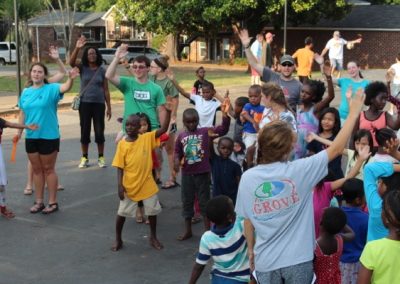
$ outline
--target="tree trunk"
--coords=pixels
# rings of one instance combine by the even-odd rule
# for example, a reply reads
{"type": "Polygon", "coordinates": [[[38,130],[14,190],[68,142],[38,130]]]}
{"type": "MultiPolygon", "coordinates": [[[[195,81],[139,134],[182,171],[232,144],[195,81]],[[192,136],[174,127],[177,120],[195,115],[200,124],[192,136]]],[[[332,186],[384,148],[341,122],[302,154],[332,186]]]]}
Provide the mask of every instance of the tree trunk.
{"type": "Polygon", "coordinates": [[[165,48],[164,52],[169,58],[171,62],[175,62],[177,59],[177,50],[176,37],[172,34],[168,34],[166,40],[165,48]]]}
{"type": "Polygon", "coordinates": [[[21,21],[18,26],[19,42],[20,60],[21,66],[21,70],[25,75],[29,73],[29,69],[31,60],[31,53],[29,49],[29,43],[30,35],[29,37],[27,22],[25,21],[21,21]]]}

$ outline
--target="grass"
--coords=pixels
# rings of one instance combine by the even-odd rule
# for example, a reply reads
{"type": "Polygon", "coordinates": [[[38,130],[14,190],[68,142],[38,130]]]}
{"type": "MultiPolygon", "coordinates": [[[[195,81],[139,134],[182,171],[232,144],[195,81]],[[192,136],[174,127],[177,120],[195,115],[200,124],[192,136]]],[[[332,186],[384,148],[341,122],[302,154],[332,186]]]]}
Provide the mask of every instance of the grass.
{"type": "MultiPolygon", "coordinates": [[[[206,79],[214,83],[217,89],[225,89],[234,86],[250,84],[250,75],[245,73],[243,70],[235,70],[223,69],[213,70],[209,69],[206,74],[206,79]]],[[[173,69],[176,78],[184,89],[190,92],[194,82],[196,80],[195,73],[195,67],[191,68],[185,67],[174,67],[173,69]]],[[[0,77],[0,92],[17,92],[16,87],[16,76],[7,76],[5,77],[0,77]]],[[[113,85],[109,84],[111,96],[112,100],[122,100],[122,95],[118,89],[113,85]]],[[[74,84],[69,94],[74,95],[79,92],[80,80],[78,77],[74,82],[74,84]]],[[[26,77],[21,77],[23,87],[27,79],[26,77]]],[[[122,71],[121,75],[126,75],[125,71],[122,71]]]]}

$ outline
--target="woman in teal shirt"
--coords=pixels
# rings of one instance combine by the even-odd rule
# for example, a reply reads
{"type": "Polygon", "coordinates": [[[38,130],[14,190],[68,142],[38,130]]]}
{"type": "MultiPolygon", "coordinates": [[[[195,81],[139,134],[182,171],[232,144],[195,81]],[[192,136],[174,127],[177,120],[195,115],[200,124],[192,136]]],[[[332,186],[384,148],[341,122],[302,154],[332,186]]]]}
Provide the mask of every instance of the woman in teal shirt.
{"type": "MultiPolygon", "coordinates": [[[[48,71],[46,66],[41,63],[35,63],[30,67],[29,76],[28,87],[24,89],[19,100],[20,114],[20,123],[35,124],[39,125],[39,129],[36,131],[27,130],[25,144],[26,151],[33,168],[33,178],[35,186],[35,201],[34,205],[30,210],[31,213],[38,213],[49,214],[58,210],[57,193],[58,178],[55,169],[55,165],[59,148],[60,138],[57,114],[57,106],[64,93],[71,89],[74,80],[79,74],[79,70],[75,68],[70,71],[68,79],[65,83],[61,84],[55,83],[48,83],[47,79],[48,71]],[[44,187],[47,183],[49,194],[48,207],[44,206],[44,187]]],[[[18,138],[21,138],[22,130],[18,131],[18,138]]]]}

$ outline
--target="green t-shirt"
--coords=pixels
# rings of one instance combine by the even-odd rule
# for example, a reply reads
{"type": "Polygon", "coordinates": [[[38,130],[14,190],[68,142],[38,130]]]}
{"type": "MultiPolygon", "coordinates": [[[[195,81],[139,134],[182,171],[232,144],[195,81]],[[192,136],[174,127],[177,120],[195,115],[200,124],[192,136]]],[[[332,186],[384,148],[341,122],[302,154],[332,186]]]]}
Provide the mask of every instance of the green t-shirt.
{"type": "Polygon", "coordinates": [[[159,80],[156,79],[155,76],[151,75],[149,75],[149,80],[150,80],[155,83],[161,87],[164,93],[165,97],[177,97],[179,96],[179,92],[178,91],[173,84],[170,79],[166,77],[166,78],[159,80]]]}
{"type": "Polygon", "coordinates": [[[162,105],[166,102],[164,94],[160,86],[150,81],[143,84],[136,81],[136,79],[129,77],[120,77],[120,83],[118,89],[123,93],[124,97],[124,121],[129,115],[134,114],[140,112],[144,113],[149,116],[150,121],[152,130],[159,128],[160,126],[158,118],[157,107],[162,105]]]}
{"type": "Polygon", "coordinates": [[[366,269],[373,270],[372,280],[371,283],[376,284],[400,283],[400,275],[399,271],[400,267],[399,263],[400,247],[400,241],[391,240],[386,238],[383,238],[378,240],[368,242],[365,247],[360,258],[360,261],[366,269]]]}

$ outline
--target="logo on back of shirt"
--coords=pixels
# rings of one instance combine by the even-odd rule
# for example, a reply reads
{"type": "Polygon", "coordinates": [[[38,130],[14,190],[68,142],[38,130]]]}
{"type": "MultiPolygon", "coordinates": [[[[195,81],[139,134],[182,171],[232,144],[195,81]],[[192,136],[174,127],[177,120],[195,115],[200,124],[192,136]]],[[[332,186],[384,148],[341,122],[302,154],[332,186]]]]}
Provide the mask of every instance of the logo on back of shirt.
{"type": "Polygon", "coordinates": [[[139,91],[135,90],[134,93],[134,98],[138,100],[150,100],[150,92],[148,91],[139,91]]]}
{"type": "Polygon", "coordinates": [[[255,197],[253,208],[253,212],[256,219],[261,220],[267,220],[273,218],[278,215],[284,213],[288,209],[292,207],[297,205],[300,201],[294,183],[290,180],[284,180],[269,181],[263,183],[257,187],[254,193],[255,197]]]}

